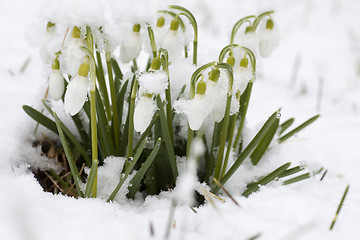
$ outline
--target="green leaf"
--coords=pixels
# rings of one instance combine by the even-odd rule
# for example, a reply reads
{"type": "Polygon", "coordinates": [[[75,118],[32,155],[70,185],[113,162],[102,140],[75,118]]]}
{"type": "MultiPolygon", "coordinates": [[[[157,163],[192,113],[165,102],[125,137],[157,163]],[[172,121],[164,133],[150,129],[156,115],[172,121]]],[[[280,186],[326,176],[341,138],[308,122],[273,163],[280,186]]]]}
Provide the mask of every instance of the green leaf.
{"type": "Polygon", "coordinates": [[[65,136],[61,127],[61,124],[59,119],[55,112],[53,114],[57,128],[59,133],[60,139],[62,143],[67,160],[71,171],[72,176],[75,182],[76,187],[78,191],[79,196],[83,197],[85,195],[81,192],[80,187],[80,175],[75,162],[73,156],[66,140],[65,136]]]}
{"type": "Polygon", "coordinates": [[[111,130],[106,117],[102,101],[99,94],[99,91],[96,90],[96,109],[98,120],[97,118],[98,125],[101,144],[102,152],[105,158],[108,156],[115,156],[115,151],[112,134],[111,135],[111,130]]]}
{"type": "MultiPolygon", "coordinates": [[[[84,158],[88,166],[91,166],[91,160],[89,154],[88,156],[88,151],[84,147],[72,133],[60,119],[59,118],[59,122],[61,127],[65,133],[70,139],[75,146],[84,158]]],[[[54,116],[54,113],[52,109],[46,104],[45,100],[42,100],[43,103],[45,107],[50,114],[54,116]]],[[[57,134],[59,133],[57,132],[56,132],[57,134]]]]}
{"type": "MultiPolygon", "coordinates": [[[[145,147],[148,140],[149,139],[143,139],[133,158],[133,159],[130,164],[126,169],[123,176],[120,180],[118,184],[114,190],[111,194],[107,201],[113,201],[113,200],[117,194],[123,184],[135,166],[145,147]]],[[[125,161],[124,163],[124,168],[125,166],[125,161]]]]}
{"type": "Polygon", "coordinates": [[[305,168],[298,166],[288,169],[280,175],[279,174],[279,178],[281,178],[289,176],[299,172],[303,170],[305,168]]]}
{"type": "Polygon", "coordinates": [[[90,145],[90,140],[89,136],[85,130],[83,123],[79,116],[79,114],[75,114],[77,115],[72,116],[72,119],[78,131],[83,144],[86,149],[90,149],[89,143],[90,145]]]}
{"type": "Polygon", "coordinates": [[[283,142],[294,135],[302,130],[306,127],[313,123],[315,121],[321,116],[319,115],[317,115],[309,119],[302,124],[297,127],[288,133],[282,136],[278,139],[279,143],[281,143],[283,142]]]}
{"type": "Polygon", "coordinates": [[[295,119],[293,118],[291,118],[287,120],[278,127],[280,128],[279,135],[280,135],[290,127],[293,123],[295,119]]]}
{"type": "Polygon", "coordinates": [[[117,81],[121,81],[119,80],[123,79],[123,75],[117,62],[114,58],[111,58],[111,62],[113,70],[115,75],[115,80],[117,81]]]}
{"type": "Polygon", "coordinates": [[[159,138],[156,143],[152,151],[146,160],[130,182],[128,197],[130,198],[134,198],[135,194],[138,189],[141,182],[145,174],[153,162],[160,148],[161,142],[162,141],[161,138],[159,138]]]}
{"type": "MultiPolygon", "coordinates": [[[[92,164],[89,175],[88,180],[86,186],[85,193],[85,197],[87,198],[91,196],[93,185],[95,181],[96,175],[97,177],[97,172],[98,162],[99,161],[95,160],[94,164],[92,164]]],[[[95,197],[94,195],[93,197],[95,197]]]]}
{"type": "Polygon", "coordinates": [[[251,155],[250,154],[251,161],[253,165],[257,165],[260,160],[268,148],[278,128],[279,124],[279,118],[277,118],[269,130],[266,134],[262,139],[251,155]]]}
{"type": "Polygon", "coordinates": [[[162,134],[163,139],[164,137],[165,145],[169,158],[169,160],[174,179],[175,180],[178,175],[178,172],[176,163],[176,159],[173,146],[168,127],[165,115],[164,110],[165,109],[161,108],[162,104],[160,96],[157,96],[156,98],[158,107],[159,109],[159,115],[161,124],[162,134]]]}
{"type": "Polygon", "coordinates": [[[287,180],[283,182],[283,185],[287,185],[297,182],[310,178],[310,173],[307,173],[300,175],[293,178],[287,180]]]}
{"type": "MultiPolygon", "coordinates": [[[[225,184],[241,165],[246,158],[255,148],[259,143],[261,140],[267,133],[270,129],[274,122],[276,121],[277,117],[278,111],[277,111],[272,114],[249,144],[239,156],[235,161],[234,163],[228,171],[220,181],[223,185],[225,184]]],[[[214,193],[218,192],[220,189],[219,187],[215,187],[213,190],[214,193]]]]}
{"type": "Polygon", "coordinates": [[[109,98],[108,91],[107,89],[105,80],[103,67],[102,62],[101,55],[99,51],[96,51],[97,65],[96,73],[99,85],[99,89],[101,94],[108,120],[112,119],[111,118],[111,111],[109,98]]]}
{"type": "Polygon", "coordinates": [[[243,196],[247,197],[252,193],[256,191],[261,187],[259,186],[265,185],[272,181],[284,172],[291,164],[290,162],[281,166],[269,174],[258,181],[254,183],[247,185],[249,186],[247,190],[242,194],[243,196]]]}
{"type": "Polygon", "coordinates": [[[38,111],[31,107],[26,105],[23,105],[23,110],[32,118],[37,122],[55,133],[58,134],[58,133],[55,122],[48,118],[38,111]]]}

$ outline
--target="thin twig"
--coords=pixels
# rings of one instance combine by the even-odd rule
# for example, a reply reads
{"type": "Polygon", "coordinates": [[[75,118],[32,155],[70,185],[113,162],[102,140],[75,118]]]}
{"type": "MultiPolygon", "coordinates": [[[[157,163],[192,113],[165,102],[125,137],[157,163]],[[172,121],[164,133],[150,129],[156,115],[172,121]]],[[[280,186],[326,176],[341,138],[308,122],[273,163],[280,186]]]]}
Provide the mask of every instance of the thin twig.
{"type": "Polygon", "coordinates": [[[261,235],[261,233],[259,233],[247,239],[248,240],[253,240],[258,239],[261,235]]]}
{"type": "Polygon", "coordinates": [[[54,181],[50,175],[45,171],[44,170],[44,174],[49,178],[47,179],[51,179],[50,180],[55,186],[56,187],[62,192],[64,193],[64,190],[55,182],[57,181],[54,181]]]}
{"type": "Polygon", "coordinates": [[[225,194],[227,194],[232,201],[238,206],[240,207],[240,205],[238,203],[233,197],[224,187],[216,178],[213,178],[213,180],[215,183],[217,185],[223,190],[225,194]]]}
{"type": "Polygon", "coordinates": [[[320,179],[320,181],[322,181],[327,173],[327,170],[325,170],[325,171],[320,179]]]}
{"type": "Polygon", "coordinates": [[[350,185],[349,184],[346,188],[341,200],[336,212],[336,213],[330,227],[330,230],[332,230],[334,226],[337,219],[339,213],[343,205],[343,203],[348,192],[349,188],[350,185]]]}
{"type": "Polygon", "coordinates": [[[150,221],[149,224],[150,236],[154,236],[155,235],[153,223],[150,221]]]}

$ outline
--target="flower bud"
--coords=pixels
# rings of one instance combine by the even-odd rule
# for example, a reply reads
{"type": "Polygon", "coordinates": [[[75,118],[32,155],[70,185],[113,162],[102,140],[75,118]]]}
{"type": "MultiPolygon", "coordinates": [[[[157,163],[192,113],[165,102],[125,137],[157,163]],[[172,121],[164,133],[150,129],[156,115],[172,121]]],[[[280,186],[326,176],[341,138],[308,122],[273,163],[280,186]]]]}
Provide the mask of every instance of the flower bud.
{"type": "Polygon", "coordinates": [[[80,29],[76,26],[74,26],[72,32],[72,37],[75,38],[80,38],[81,33],[80,29]]]}
{"type": "Polygon", "coordinates": [[[52,69],[56,70],[60,69],[60,64],[57,58],[56,58],[53,63],[52,65],[52,69]]]}
{"type": "Polygon", "coordinates": [[[266,29],[273,29],[274,25],[274,24],[272,20],[273,19],[269,19],[266,24],[266,29]]]}
{"type": "Polygon", "coordinates": [[[138,32],[136,33],[140,32],[140,24],[134,24],[133,27],[133,32],[138,32]]]}
{"type": "Polygon", "coordinates": [[[227,59],[226,63],[232,66],[232,68],[235,64],[235,59],[231,54],[227,59]]]}
{"type": "Polygon", "coordinates": [[[53,31],[55,27],[55,23],[49,21],[47,24],[47,32],[52,32],[53,31]]]}
{"type": "Polygon", "coordinates": [[[163,27],[165,23],[165,19],[162,15],[161,17],[159,17],[157,21],[157,25],[155,26],[159,27],[163,27]]]}
{"type": "Polygon", "coordinates": [[[170,30],[177,31],[179,27],[179,22],[178,17],[175,17],[171,22],[170,26],[170,30]]]}
{"type": "Polygon", "coordinates": [[[88,63],[85,62],[81,64],[79,68],[78,75],[85,77],[87,77],[88,73],[89,73],[90,67],[88,63]]]}
{"type": "Polygon", "coordinates": [[[152,61],[151,65],[151,69],[155,70],[159,70],[161,66],[161,61],[160,57],[155,57],[152,61]]]}
{"type": "Polygon", "coordinates": [[[209,73],[209,80],[214,81],[212,82],[217,82],[220,76],[220,70],[216,68],[212,69],[209,73]]]}
{"type": "Polygon", "coordinates": [[[206,91],[206,83],[202,80],[200,80],[197,85],[196,94],[201,95],[205,95],[206,91]]]}
{"type": "Polygon", "coordinates": [[[241,59],[240,63],[240,67],[242,67],[247,68],[248,66],[248,59],[246,57],[245,55],[245,57],[241,59]]]}

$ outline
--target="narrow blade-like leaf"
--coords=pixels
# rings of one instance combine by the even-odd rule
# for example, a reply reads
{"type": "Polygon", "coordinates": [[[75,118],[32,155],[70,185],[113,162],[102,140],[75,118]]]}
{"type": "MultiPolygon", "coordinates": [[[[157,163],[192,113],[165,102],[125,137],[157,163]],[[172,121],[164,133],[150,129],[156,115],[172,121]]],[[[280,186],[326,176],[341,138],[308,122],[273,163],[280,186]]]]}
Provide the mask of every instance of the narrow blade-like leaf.
{"type": "Polygon", "coordinates": [[[60,121],[55,112],[54,113],[54,117],[57,128],[59,133],[60,139],[62,143],[67,160],[77,189],[79,194],[79,196],[84,196],[80,189],[80,175],[75,162],[71,151],[69,147],[61,126],[60,121]]]}
{"type": "Polygon", "coordinates": [[[278,140],[281,144],[283,142],[294,135],[302,130],[306,127],[313,123],[315,121],[321,116],[319,115],[317,115],[309,119],[302,124],[297,127],[288,133],[280,137],[278,140]]]}
{"type": "Polygon", "coordinates": [[[139,187],[140,184],[143,178],[143,177],[153,162],[160,148],[161,142],[162,141],[161,138],[159,138],[156,143],[152,151],[146,160],[138,171],[133,178],[130,183],[128,197],[130,198],[134,198],[134,196],[139,187]]]}

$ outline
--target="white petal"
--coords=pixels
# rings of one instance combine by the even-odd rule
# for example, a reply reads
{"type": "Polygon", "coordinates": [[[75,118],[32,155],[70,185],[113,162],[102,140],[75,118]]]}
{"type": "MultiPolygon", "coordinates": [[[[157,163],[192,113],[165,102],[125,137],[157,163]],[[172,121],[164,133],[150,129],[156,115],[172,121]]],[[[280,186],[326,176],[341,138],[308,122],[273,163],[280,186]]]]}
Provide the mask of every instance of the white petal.
{"type": "Polygon", "coordinates": [[[167,30],[165,27],[155,27],[154,30],[155,41],[158,49],[161,48],[163,48],[163,43],[166,36],[167,30]]]}
{"type": "Polygon", "coordinates": [[[210,80],[208,81],[207,82],[207,88],[206,95],[211,102],[212,111],[212,117],[214,121],[219,122],[223,119],[225,111],[226,103],[226,99],[227,95],[225,91],[219,86],[219,82],[216,83],[210,80]]]}
{"type": "Polygon", "coordinates": [[[240,38],[239,45],[242,46],[249,48],[253,53],[256,57],[257,53],[258,43],[259,39],[257,35],[253,32],[248,32],[250,33],[242,33],[240,36],[240,38]]]}
{"type": "Polygon", "coordinates": [[[56,69],[57,70],[52,70],[52,71],[49,78],[49,97],[55,100],[59,100],[62,96],[64,92],[64,80],[60,70],[56,69]]]}
{"type": "Polygon", "coordinates": [[[79,75],[77,76],[71,80],[67,87],[67,90],[65,94],[65,100],[64,104],[65,112],[73,116],[79,112],[83,106],[85,102],[87,97],[88,87],[88,81],[86,77],[80,76],[79,75]]]}
{"type": "Polygon", "coordinates": [[[196,94],[194,98],[190,101],[189,111],[188,115],[188,119],[189,125],[192,130],[198,130],[201,126],[206,117],[210,114],[211,110],[211,104],[210,99],[205,96],[196,94]]]}
{"type": "Polygon", "coordinates": [[[67,50],[66,55],[66,67],[68,72],[71,76],[75,76],[79,73],[78,72],[80,66],[84,61],[85,53],[80,49],[79,48],[80,46],[84,46],[84,40],[76,38],[73,38],[67,50]]]}
{"type": "Polygon", "coordinates": [[[140,33],[132,32],[131,33],[128,39],[121,44],[120,49],[120,56],[121,60],[123,63],[127,63],[138,57],[141,51],[142,47],[142,39],[140,33]]]}
{"type": "Polygon", "coordinates": [[[170,30],[166,36],[166,37],[164,40],[163,47],[168,51],[169,59],[170,62],[174,60],[180,56],[181,54],[182,49],[184,45],[184,42],[180,33],[179,35],[179,30],[177,31],[170,30]]]}
{"type": "Polygon", "coordinates": [[[141,96],[135,108],[134,113],[134,127],[135,131],[142,133],[144,132],[149,125],[157,108],[155,101],[151,98],[145,96],[141,96]]]}
{"type": "Polygon", "coordinates": [[[259,51],[261,56],[265,58],[269,57],[272,53],[274,49],[278,46],[280,38],[279,37],[279,33],[277,25],[275,24],[273,28],[274,29],[266,29],[265,26],[261,26],[262,28],[259,34],[260,41],[259,42],[259,51]]]}

